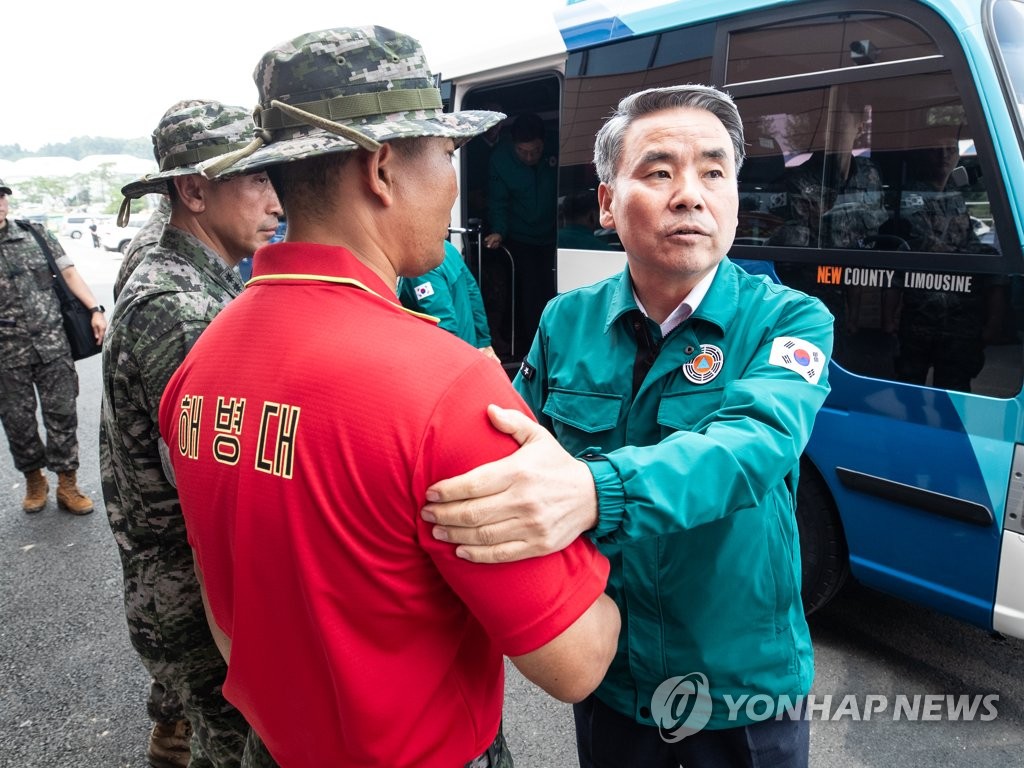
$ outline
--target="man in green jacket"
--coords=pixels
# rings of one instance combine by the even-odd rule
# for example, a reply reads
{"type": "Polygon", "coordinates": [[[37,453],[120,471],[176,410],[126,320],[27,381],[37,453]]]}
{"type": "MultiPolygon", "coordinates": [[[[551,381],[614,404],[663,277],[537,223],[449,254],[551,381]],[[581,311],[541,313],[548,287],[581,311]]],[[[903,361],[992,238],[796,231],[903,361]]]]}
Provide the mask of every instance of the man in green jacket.
{"type": "Polygon", "coordinates": [[[418,277],[408,278],[399,278],[398,296],[404,307],[439,318],[439,327],[462,339],[496,361],[500,362],[491,345],[491,336],[485,307],[478,284],[466,264],[460,252],[448,241],[444,241],[445,254],[442,263],[432,270],[418,277]]]}
{"type": "Polygon", "coordinates": [[[794,509],[800,457],[826,394],[833,318],[818,300],[740,269],[725,257],[734,239],[738,210],[737,176],[743,159],[743,125],[732,99],[711,87],[691,85],[654,89],[627,96],[598,133],[595,150],[602,227],[615,228],[627,254],[627,269],[618,276],[559,296],[549,304],[515,385],[550,434],[492,406],[491,421],[523,443],[516,455],[429,488],[424,518],[437,522],[435,536],[458,544],[461,557],[496,563],[554,551],[586,530],[613,563],[608,589],[624,617],[618,652],[600,688],[575,709],[580,766],[708,767],[730,765],[805,767],[808,759],[809,727],[801,704],[813,681],[812,646],[800,599],[800,561],[794,509]]]}
{"type": "Polygon", "coordinates": [[[489,158],[488,215],[484,244],[487,249],[506,248],[511,255],[514,267],[512,296],[506,295],[506,301],[515,303],[511,354],[518,357],[532,339],[545,303],[555,295],[554,269],[556,248],[557,174],[557,159],[546,151],[544,121],[533,112],[517,115],[512,124],[510,141],[498,143],[489,158]]]}

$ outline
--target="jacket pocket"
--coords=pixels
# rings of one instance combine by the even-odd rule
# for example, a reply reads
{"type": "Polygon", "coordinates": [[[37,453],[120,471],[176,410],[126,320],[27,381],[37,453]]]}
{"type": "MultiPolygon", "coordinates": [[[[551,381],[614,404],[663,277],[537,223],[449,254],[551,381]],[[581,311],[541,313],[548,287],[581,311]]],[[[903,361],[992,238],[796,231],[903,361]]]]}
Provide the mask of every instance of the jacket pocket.
{"type": "Polygon", "coordinates": [[[580,450],[595,444],[589,437],[596,434],[614,429],[620,423],[624,397],[620,395],[553,389],[549,392],[542,409],[543,414],[553,420],[555,435],[568,451],[580,450]]]}
{"type": "Polygon", "coordinates": [[[54,277],[49,265],[44,263],[41,267],[36,267],[31,270],[36,282],[38,288],[42,291],[54,291],[54,277]]]}

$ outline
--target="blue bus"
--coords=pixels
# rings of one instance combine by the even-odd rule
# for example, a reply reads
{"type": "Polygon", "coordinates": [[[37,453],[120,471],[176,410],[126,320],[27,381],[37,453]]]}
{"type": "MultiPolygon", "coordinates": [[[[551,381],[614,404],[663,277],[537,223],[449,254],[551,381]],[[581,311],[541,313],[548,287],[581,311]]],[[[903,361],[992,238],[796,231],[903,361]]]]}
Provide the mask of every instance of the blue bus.
{"type": "MultiPolygon", "coordinates": [[[[1024,638],[1024,261],[1021,254],[1024,225],[1024,3],[1019,0],[605,0],[581,0],[538,22],[536,38],[497,45],[457,61],[443,73],[443,90],[453,109],[496,108],[513,117],[529,111],[541,116],[557,160],[558,198],[549,200],[565,226],[598,187],[592,161],[593,135],[621,96],[646,87],[692,82],[710,83],[732,94],[744,119],[748,157],[739,178],[740,224],[730,258],[821,298],[836,317],[832,388],[803,459],[798,499],[806,610],[811,613],[831,600],[849,576],[866,585],[1004,634],[1024,638]]],[[[615,234],[590,222],[590,244],[564,240],[551,248],[559,292],[622,270],[625,259],[615,234]]],[[[478,275],[498,339],[514,306],[514,255],[480,249],[472,233],[461,242],[478,275]]],[[[454,231],[487,232],[484,144],[478,138],[459,151],[461,197],[453,213],[454,231]]],[[[503,350],[511,369],[527,350],[530,339],[520,339],[503,350]]]]}

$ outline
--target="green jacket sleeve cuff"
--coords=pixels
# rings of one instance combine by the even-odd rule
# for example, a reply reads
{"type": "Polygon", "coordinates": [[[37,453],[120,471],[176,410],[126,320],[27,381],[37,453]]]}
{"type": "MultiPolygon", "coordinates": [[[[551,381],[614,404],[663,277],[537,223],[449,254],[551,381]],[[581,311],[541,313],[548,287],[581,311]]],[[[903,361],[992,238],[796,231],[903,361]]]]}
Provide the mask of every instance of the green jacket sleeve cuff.
{"type": "Polygon", "coordinates": [[[624,488],[616,469],[607,458],[599,453],[597,448],[587,448],[576,457],[582,459],[592,474],[597,495],[598,513],[598,524],[590,533],[593,538],[598,539],[614,533],[619,529],[624,515],[625,501],[624,488]]]}

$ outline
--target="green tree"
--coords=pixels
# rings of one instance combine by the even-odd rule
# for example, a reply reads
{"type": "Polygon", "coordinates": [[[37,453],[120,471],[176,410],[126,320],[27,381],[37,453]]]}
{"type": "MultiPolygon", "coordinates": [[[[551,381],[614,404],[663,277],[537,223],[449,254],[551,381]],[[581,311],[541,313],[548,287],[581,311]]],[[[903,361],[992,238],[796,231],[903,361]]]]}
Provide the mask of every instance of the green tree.
{"type": "Polygon", "coordinates": [[[18,183],[18,192],[19,202],[38,205],[50,208],[63,209],[67,204],[69,185],[69,180],[65,177],[35,177],[18,183]]]}

